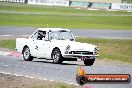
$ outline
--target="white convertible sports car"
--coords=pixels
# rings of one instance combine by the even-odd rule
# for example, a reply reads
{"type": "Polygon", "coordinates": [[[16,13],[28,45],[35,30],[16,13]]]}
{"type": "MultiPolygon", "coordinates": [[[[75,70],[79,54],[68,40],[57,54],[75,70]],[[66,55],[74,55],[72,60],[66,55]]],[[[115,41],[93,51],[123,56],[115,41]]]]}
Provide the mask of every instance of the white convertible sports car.
{"type": "Polygon", "coordinates": [[[58,28],[38,28],[28,39],[22,38],[17,38],[16,41],[16,49],[17,51],[22,53],[25,61],[32,61],[34,57],[35,58],[43,58],[49,60],[53,60],[53,63],[58,63],[58,64],[63,62],[64,61],[77,61],[77,59],[81,59],[83,60],[85,65],[93,65],[94,62],[97,55],[98,49],[98,47],[94,45],[85,43],[76,42],[74,37],[70,30],[66,29],[58,28]]]}

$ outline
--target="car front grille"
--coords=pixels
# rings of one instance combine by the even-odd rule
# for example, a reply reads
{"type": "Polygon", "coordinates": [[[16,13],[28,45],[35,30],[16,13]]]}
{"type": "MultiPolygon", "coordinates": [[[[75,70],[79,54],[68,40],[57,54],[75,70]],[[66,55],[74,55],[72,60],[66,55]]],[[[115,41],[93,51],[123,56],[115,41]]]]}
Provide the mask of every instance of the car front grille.
{"type": "Polygon", "coordinates": [[[85,51],[70,51],[69,54],[76,54],[89,55],[93,55],[93,52],[85,51]]]}

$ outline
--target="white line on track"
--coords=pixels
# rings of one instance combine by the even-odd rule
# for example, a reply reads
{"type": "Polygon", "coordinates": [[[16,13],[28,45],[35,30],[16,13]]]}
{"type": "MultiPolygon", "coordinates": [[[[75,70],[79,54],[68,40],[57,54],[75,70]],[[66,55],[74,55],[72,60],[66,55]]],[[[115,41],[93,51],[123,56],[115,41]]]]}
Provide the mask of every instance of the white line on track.
{"type": "Polygon", "coordinates": [[[1,36],[13,36],[11,35],[0,35],[1,36]]]}
{"type": "Polygon", "coordinates": [[[2,65],[5,63],[0,63],[2,65]]]}
{"type": "Polygon", "coordinates": [[[16,65],[18,67],[21,65],[16,65]]]}
{"type": "Polygon", "coordinates": [[[21,77],[23,75],[13,74],[16,76],[21,77]]]}
{"type": "Polygon", "coordinates": [[[23,66],[25,68],[28,66],[23,66]]]}
{"type": "Polygon", "coordinates": [[[41,70],[42,69],[44,68],[37,68],[41,70]]]}
{"type": "Polygon", "coordinates": [[[7,67],[10,65],[3,65],[1,66],[7,67]]]}
{"type": "Polygon", "coordinates": [[[8,64],[0,63],[0,66],[8,67],[10,64],[8,64]]]}
{"type": "MultiPolygon", "coordinates": [[[[15,74],[4,72],[0,72],[1,73],[5,74],[14,75],[20,77],[32,78],[32,79],[36,77],[29,76],[26,76],[17,74],[13,73],[15,74]]],[[[41,80],[47,81],[47,80],[52,82],[56,80],[51,80],[40,78],[36,78],[41,80]]],[[[63,82],[70,85],[79,85],[75,83],[63,82]]],[[[3,64],[5,63],[0,63],[2,66],[8,67],[10,65],[3,64]]],[[[21,65],[14,65],[18,67],[21,65]]],[[[41,70],[42,69],[44,68],[37,68],[41,70]]],[[[24,68],[28,66],[23,66],[24,68]]],[[[31,68],[33,68],[32,66],[31,68]]],[[[3,52],[2,51],[2,53],[3,53],[3,52]]],[[[67,62],[67,61],[66,60],[66,62],[67,62]]],[[[45,70],[46,70],[46,69],[45,68],[45,70]]],[[[47,70],[48,70],[48,69],[47,68],[47,70]]]]}
{"type": "MultiPolygon", "coordinates": [[[[1,36],[5,37],[16,36],[16,35],[0,35],[1,36]]],[[[29,35],[17,35],[19,36],[31,36],[29,35]]]]}
{"type": "Polygon", "coordinates": [[[50,80],[52,82],[56,80],[50,80]]]}

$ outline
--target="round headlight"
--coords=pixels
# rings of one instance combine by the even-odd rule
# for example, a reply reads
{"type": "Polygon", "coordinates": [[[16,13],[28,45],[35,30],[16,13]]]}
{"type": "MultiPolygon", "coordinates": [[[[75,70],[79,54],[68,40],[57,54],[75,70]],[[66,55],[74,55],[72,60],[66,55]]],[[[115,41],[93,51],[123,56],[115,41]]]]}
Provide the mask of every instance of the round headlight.
{"type": "Polygon", "coordinates": [[[96,55],[99,50],[99,48],[97,47],[95,47],[94,51],[94,55],[95,53],[96,55]]]}
{"type": "Polygon", "coordinates": [[[96,52],[100,50],[99,49],[97,46],[95,49],[96,52]]]}

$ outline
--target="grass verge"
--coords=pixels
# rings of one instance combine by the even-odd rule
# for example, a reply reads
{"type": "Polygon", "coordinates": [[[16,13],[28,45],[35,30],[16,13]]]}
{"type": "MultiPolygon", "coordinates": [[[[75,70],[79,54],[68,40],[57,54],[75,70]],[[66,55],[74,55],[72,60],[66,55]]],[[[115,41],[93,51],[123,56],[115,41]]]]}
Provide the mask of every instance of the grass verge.
{"type": "Polygon", "coordinates": [[[74,16],[58,15],[38,15],[34,14],[34,15],[29,14],[23,15],[25,14],[0,14],[0,25],[3,26],[24,26],[41,27],[55,27],[59,28],[57,27],[64,28],[76,28],[93,29],[118,29],[123,30],[123,29],[127,30],[131,30],[132,28],[132,24],[131,26],[132,22],[132,16],[128,17],[130,16],[122,16],[124,17],[120,16],[119,17],[115,16],[89,16],[91,17],[87,16],[74,16]]]}
{"type": "Polygon", "coordinates": [[[122,2],[126,2],[132,4],[132,0],[122,0],[122,2]]]}
{"type": "Polygon", "coordinates": [[[6,48],[10,49],[15,50],[16,42],[16,40],[12,39],[8,40],[0,40],[0,47],[5,48],[6,48]]]}
{"type": "Polygon", "coordinates": [[[73,8],[67,7],[60,7],[52,6],[54,7],[48,6],[43,6],[31,5],[15,3],[6,3],[0,2],[0,12],[3,11],[8,13],[1,13],[0,16],[0,26],[20,26],[45,27],[52,27],[71,28],[75,28],[94,29],[109,29],[118,30],[116,29],[125,30],[132,30],[132,13],[122,12],[118,12],[100,11],[89,11],[85,9],[78,10],[73,8]],[[35,13],[40,13],[38,14],[33,14],[35,13]],[[10,12],[14,12],[15,13],[10,13],[10,12]],[[20,12],[21,13],[18,13],[16,12],[20,12]],[[24,14],[25,13],[27,14],[24,14]]]}
{"type": "Polygon", "coordinates": [[[97,45],[100,49],[98,54],[100,55],[99,58],[101,59],[105,59],[117,61],[132,63],[132,40],[127,40],[111,39],[106,39],[90,38],[77,38],[77,41],[83,42],[90,43],[97,45]]]}
{"type": "Polygon", "coordinates": [[[34,79],[28,78],[22,76],[18,76],[20,77],[14,75],[4,74],[0,73],[0,87],[3,88],[82,88],[80,86],[72,85],[67,84],[65,83],[54,81],[52,82],[47,80],[47,81],[40,80],[35,78],[34,79]]]}
{"type": "MultiPolygon", "coordinates": [[[[110,39],[106,39],[90,38],[76,38],[76,40],[80,42],[91,43],[96,45],[100,48],[99,53],[100,57],[99,55],[99,59],[105,59],[117,61],[132,63],[132,40],[126,40],[110,39]]],[[[15,40],[1,40],[0,43],[0,47],[6,47],[4,48],[14,49],[15,47],[15,40]]]]}

